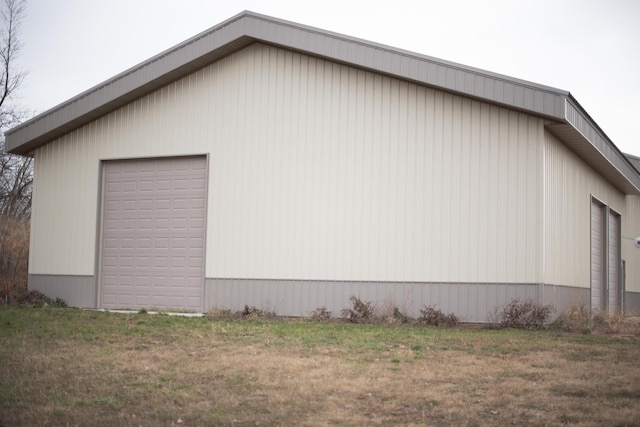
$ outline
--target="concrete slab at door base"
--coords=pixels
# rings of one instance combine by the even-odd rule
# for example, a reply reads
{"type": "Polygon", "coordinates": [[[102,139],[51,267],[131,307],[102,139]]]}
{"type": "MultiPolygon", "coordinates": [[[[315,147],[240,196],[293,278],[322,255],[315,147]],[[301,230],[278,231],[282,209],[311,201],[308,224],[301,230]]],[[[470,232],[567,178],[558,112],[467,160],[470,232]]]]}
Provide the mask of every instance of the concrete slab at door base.
{"type": "MultiPolygon", "coordinates": [[[[178,312],[164,311],[146,311],[146,314],[153,315],[160,314],[175,317],[203,317],[204,313],[178,312]]],[[[89,308],[84,310],[89,311],[94,311],[114,313],[121,314],[140,314],[140,310],[128,310],[106,309],[93,309],[89,308]]]]}
{"type": "Polygon", "coordinates": [[[74,275],[48,275],[30,274],[28,280],[28,290],[37,290],[51,298],[60,298],[64,300],[66,304],[73,307],[94,308],[96,299],[95,288],[95,281],[94,276],[74,275]]]}

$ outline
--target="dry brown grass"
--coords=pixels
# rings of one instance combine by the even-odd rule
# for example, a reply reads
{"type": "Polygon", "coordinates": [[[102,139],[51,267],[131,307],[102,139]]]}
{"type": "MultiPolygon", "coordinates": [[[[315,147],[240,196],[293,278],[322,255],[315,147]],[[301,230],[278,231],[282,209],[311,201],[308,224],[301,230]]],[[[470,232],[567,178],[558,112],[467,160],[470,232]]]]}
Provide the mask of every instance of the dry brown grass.
{"type": "Polygon", "coordinates": [[[579,304],[571,307],[563,313],[552,323],[551,327],[557,330],[568,332],[587,334],[612,335],[625,336],[634,336],[640,339],[640,317],[636,316],[624,316],[619,313],[610,313],[599,311],[593,311],[585,304],[579,304]]]}
{"type": "Polygon", "coordinates": [[[13,303],[15,298],[25,294],[27,290],[29,239],[29,232],[30,228],[28,220],[24,221],[11,217],[0,215],[0,307],[6,305],[13,303]]]}
{"type": "Polygon", "coordinates": [[[609,336],[566,334],[546,330],[529,331],[349,324],[340,322],[276,321],[224,321],[201,318],[177,318],[160,315],[121,315],[65,309],[0,310],[0,425],[311,425],[564,425],[636,425],[640,417],[640,343],[637,335],[609,336]]]}

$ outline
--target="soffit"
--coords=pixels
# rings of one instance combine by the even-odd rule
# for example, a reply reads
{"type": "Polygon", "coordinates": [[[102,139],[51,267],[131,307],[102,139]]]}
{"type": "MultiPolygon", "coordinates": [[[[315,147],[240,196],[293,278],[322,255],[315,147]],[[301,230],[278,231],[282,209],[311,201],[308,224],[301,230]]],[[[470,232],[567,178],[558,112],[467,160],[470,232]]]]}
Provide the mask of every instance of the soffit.
{"type": "Polygon", "coordinates": [[[562,124],[550,124],[546,125],[546,129],[580,157],[584,161],[597,171],[623,193],[628,194],[640,195],[640,176],[627,160],[622,158],[625,156],[620,153],[620,156],[611,154],[607,157],[575,127],[571,124],[566,123],[562,124]],[[609,159],[615,159],[615,162],[609,159]]]}

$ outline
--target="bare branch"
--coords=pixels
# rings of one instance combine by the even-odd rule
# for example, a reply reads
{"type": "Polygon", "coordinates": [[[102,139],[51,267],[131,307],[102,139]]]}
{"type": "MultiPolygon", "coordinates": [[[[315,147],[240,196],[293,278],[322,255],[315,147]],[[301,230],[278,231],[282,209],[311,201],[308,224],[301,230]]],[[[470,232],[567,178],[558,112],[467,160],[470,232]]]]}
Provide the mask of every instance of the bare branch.
{"type": "MultiPolygon", "coordinates": [[[[25,74],[16,70],[15,61],[19,54],[22,46],[17,35],[26,7],[26,0],[3,0],[0,9],[0,133],[8,127],[18,123],[26,116],[25,112],[7,102],[13,93],[20,88],[25,74]]],[[[4,140],[0,137],[0,215],[23,220],[28,219],[30,215],[33,159],[4,153],[4,140]]]]}
{"type": "Polygon", "coordinates": [[[0,0],[0,283],[4,291],[5,303],[10,294],[27,290],[27,279],[29,218],[31,213],[31,198],[33,179],[33,159],[5,153],[2,132],[8,127],[18,123],[28,115],[10,102],[12,94],[19,89],[26,74],[15,68],[15,61],[22,47],[18,37],[18,32],[26,5],[25,0],[0,0]]]}
{"type": "Polygon", "coordinates": [[[23,80],[24,74],[14,69],[14,61],[18,56],[22,47],[18,37],[18,33],[26,6],[25,0],[5,0],[3,10],[1,15],[3,27],[0,43],[0,65],[2,69],[2,73],[0,83],[2,87],[0,90],[0,108],[2,108],[5,102],[21,84],[23,80]]]}

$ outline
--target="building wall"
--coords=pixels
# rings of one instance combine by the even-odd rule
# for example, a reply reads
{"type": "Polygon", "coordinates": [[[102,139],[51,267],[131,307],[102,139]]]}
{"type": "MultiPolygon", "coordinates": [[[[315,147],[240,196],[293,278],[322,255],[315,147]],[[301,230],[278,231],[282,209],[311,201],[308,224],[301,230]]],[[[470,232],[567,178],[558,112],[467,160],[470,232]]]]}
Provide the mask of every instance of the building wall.
{"type": "Polygon", "coordinates": [[[30,274],[59,275],[94,275],[94,264],[96,253],[96,225],[99,184],[99,162],[96,157],[94,145],[81,138],[85,131],[71,133],[66,139],[40,147],[35,153],[33,189],[29,270],[30,274]]]}
{"type": "Polygon", "coordinates": [[[640,252],[633,247],[633,242],[623,237],[640,233],[640,222],[637,196],[626,196],[614,187],[551,134],[545,131],[544,157],[545,161],[545,193],[544,284],[590,288],[590,205],[592,196],[622,215],[622,259],[626,260],[627,270],[627,290],[638,289],[637,281],[640,277],[638,268],[640,252]]]}
{"type": "Polygon", "coordinates": [[[630,306],[636,313],[640,314],[640,249],[634,247],[634,239],[640,236],[640,196],[634,195],[628,195],[626,198],[628,213],[626,220],[623,218],[622,229],[622,259],[625,260],[626,276],[625,285],[626,291],[636,294],[628,297],[636,302],[630,306]]]}
{"type": "Polygon", "coordinates": [[[484,283],[392,282],[381,281],[371,282],[344,281],[286,280],[214,279],[207,279],[205,287],[205,307],[220,307],[220,302],[224,301],[223,308],[241,312],[245,305],[254,306],[264,310],[292,316],[309,316],[313,310],[323,307],[332,312],[333,317],[340,317],[343,309],[352,307],[350,297],[355,295],[364,301],[371,301],[381,314],[396,306],[402,313],[416,318],[420,316],[420,310],[429,305],[436,306],[445,313],[454,313],[464,322],[494,322],[497,309],[513,299],[525,300],[538,298],[539,286],[535,284],[484,283]]]}
{"type": "Polygon", "coordinates": [[[241,279],[488,283],[539,283],[542,279],[542,177],[543,121],[528,115],[266,45],[255,44],[132,103],[37,150],[30,263],[30,274],[95,275],[100,160],[204,153],[210,155],[206,278],[241,279]]]}

